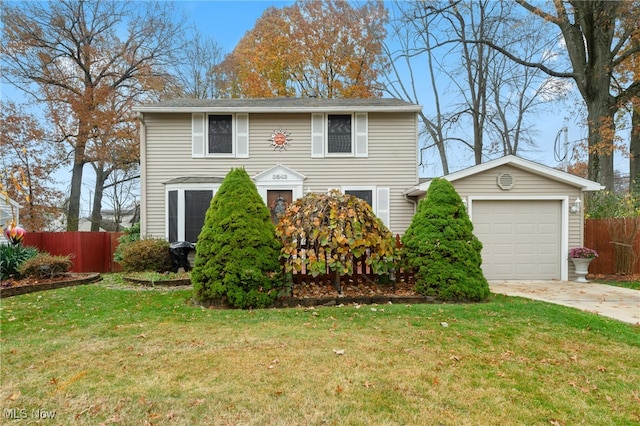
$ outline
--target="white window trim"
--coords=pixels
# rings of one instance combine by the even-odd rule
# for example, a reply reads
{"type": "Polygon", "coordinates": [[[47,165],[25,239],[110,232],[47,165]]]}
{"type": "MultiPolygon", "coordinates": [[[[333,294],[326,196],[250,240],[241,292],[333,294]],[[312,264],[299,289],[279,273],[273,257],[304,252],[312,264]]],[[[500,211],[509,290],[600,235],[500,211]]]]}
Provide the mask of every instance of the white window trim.
{"type": "Polygon", "coordinates": [[[345,112],[333,112],[325,114],[324,119],[324,151],[325,157],[355,157],[355,117],[353,113],[345,112]],[[328,123],[330,115],[349,115],[351,118],[351,152],[347,153],[329,153],[329,125],[328,123]]]}
{"type": "Polygon", "coordinates": [[[352,112],[346,111],[342,112],[337,111],[329,113],[311,113],[311,158],[341,158],[368,157],[368,113],[352,112]],[[328,145],[328,119],[329,115],[351,115],[351,153],[330,153],[328,145]],[[320,118],[322,121],[322,126],[317,125],[320,118]],[[359,122],[364,128],[360,129],[359,122]]]}
{"type": "Polygon", "coordinates": [[[373,205],[371,206],[374,213],[377,215],[377,186],[341,186],[340,190],[342,194],[346,194],[347,191],[371,191],[372,195],[372,201],[373,205]]]}
{"type": "Polygon", "coordinates": [[[203,183],[199,184],[192,183],[190,184],[168,184],[165,188],[165,217],[164,221],[165,225],[165,239],[169,240],[169,192],[173,191],[177,191],[177,241],[185,241],[185,191],[197,191],[212,190],[212,197],[214,197],[220,186],[220,184],[203,183]]]}
{"type": "Polygon", "coordinates": [[[348,191],[371,191],[372,195],[372,210],[377,217],[391,230],[390,198],[390,190],[388,187],[368,186],[341,186],[340,191],[344,194],[348,191]],[[387,204],[384,209],[379,204],[386,196],[387,204]],[[381,192],[387,193],[381,198],[381,192]]]}
{"type": "Polygon", "coordinates": [[[245,113],[192,113],[192,158],[249,158],[249,114],[245,113]],[[215,153],[209,152],[209,115],[231,116],[232,124],[232,153],[215,153]]]}

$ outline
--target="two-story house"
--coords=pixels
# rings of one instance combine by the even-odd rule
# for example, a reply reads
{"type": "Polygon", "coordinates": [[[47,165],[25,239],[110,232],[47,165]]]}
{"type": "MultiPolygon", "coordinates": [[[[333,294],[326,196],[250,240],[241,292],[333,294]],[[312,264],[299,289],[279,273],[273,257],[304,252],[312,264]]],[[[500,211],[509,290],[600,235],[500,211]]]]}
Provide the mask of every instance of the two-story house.
{"type": "Polygon", "coordinates": [[[232,168],[243,167],[253,179],[267,206],[273,211],[309,192],[324,192],[335,189],[358,196],[370,203],[376,215],[395,233],[403,233],[410,223],[415,211],[415,200],[403,193],[418,183],[418,113],[422,106],[395,99],[352,99],[274,98],[266,99],[173,100],[137,107],[141,124],[141,235],[166,238],[170,241],[196,241],[203,223],[206,210],[225,176],[232,168]]]}

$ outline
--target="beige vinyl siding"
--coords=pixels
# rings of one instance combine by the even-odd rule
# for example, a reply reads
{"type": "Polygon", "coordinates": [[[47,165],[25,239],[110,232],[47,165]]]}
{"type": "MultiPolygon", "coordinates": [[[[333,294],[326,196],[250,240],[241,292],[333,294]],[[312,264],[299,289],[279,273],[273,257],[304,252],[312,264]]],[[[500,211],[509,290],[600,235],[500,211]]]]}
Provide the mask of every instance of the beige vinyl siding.
{"type": "Polygon", "coordinates": [[[145,179],[147,195],[146,206],[146,235],[165,236],[165,189],[163,183],[178,177],[224,177],[233,167],[244,167],[249,175],[253,176],[279,163],[306,176],[303,190],[322,191],[347,185],[385,187],[390,189],[390,226],[393,233],[403,233],[410,223],[414,210],[414,204],[404,199],[402,192],[417,183],[417,129],[415,113],[368,113],[368,156],[311,158],[311,114],[249,114],[249,158],[192,158],[191,131],[191,114],[175,114],[145,113],[146,137],[145,179]],[[285,130],[291,138],[286,150],[274,150],[270,140],[273,130],[285,130]]]}
{"type": "MultiPolygon", "coordinates": [[[[460,196],[489,196],[504,197],[527,196],[569,196],[569,203],[572,204],[581,194],[580,188],[575,187],[508,165],[503,165],[487,171],[455,181],[454,185],[460,196]],[[509,173],[515,178],[515,186],[510,190],[502,190],[497,185],[497,176],[502,173],[509,173]]],[[[583,230],[581,226],[582,222],[582,214],[569,214],[569,247],[574,247],[582,245],[583,230]]]]}
{"type": "MultiPolygon", "coordinates": [[[[536,197],[569,196],[568,205],[573,204],[577,197],[583,198],[579,188],[538,175],[509,165],[503,165],[490,170],[457,180],[453,184],[461,197],[472,196],[518,197],[536,197]],[[502,173],[509,173],[515,178],[515,186],[509,190],[500,189],[497,184],[497,177],[502,173]]],[[[583,210],[578,214],[568,214],[568,248],[583,246],[583,210]]],[[[569,279],[575,278],[573,264],[569,261],[569,279]]],[[[582,207],[584,208],[584,201],[582,207]]]]}

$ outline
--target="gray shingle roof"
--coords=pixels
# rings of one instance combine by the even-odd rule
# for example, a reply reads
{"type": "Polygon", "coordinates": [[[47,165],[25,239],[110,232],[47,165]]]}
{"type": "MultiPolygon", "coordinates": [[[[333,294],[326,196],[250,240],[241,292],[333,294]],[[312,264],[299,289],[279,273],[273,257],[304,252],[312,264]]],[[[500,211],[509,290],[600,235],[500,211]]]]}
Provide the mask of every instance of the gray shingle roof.
{"type": "Polygon", "coordinates": [[[173,99],[155,103],[141,105],[134,108],[134,111],[145,112],[271,112],[358,111],[362,112],[375,111],[406,111],[417,112],[421,110],[423,106],[392,98],[327,99],[321,98],[292,98],[283,97],[279,98],[216,99],[173,99]]]}

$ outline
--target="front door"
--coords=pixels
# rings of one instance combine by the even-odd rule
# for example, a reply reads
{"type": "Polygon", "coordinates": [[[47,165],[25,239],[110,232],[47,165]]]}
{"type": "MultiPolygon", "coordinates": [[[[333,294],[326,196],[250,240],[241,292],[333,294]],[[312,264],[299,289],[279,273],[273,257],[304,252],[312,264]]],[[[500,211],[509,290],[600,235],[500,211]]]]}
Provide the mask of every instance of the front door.
{"type": "Polygon", "coordinates": [[[271,218],[274,224],[277,224],[281,217],[284,213],[286,209],[291,203],[293,200],[293,190],[289,190],[267,189],[267,205],[269,209],[271,214],[271,218]]]}

